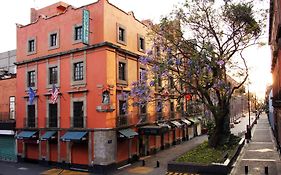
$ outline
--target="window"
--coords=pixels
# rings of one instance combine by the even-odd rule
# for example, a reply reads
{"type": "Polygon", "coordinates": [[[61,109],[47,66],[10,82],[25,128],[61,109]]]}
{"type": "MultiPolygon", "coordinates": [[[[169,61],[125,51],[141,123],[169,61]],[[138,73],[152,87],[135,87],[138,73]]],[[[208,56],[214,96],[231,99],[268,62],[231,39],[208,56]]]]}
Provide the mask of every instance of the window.
{"type": "Polygon", "coordinates": [[[160,75],[157,75],[157,82],[158,88],[161,88],[162,86],[162,80],[160,75]]]}
{"type": "Polygon", "coordinates": [[[28,105],[28,113],[27,126],[30,127],[35,127],[35,105],[34,104],[32,105],[28,105]]]}
{"type": "Polygon", "coordinates": [[[29,40],[28,41],[28,52],[35,52],[35,40],[33,39],[29,40]]]}
{"type": "Polygon", "coordinates": [[[55,67],[50,67],[49,70],[49,84],[57,84],[58,81],[57,80],[58,73],[57,66],[55,67]]]}
{"type": "Polygon", "coordinates": [[[141,104],[140,107],[140,114],[146,114],[147,112],[147,104],[145,103],[146,104],[141,104]]]}
{"type": "Polygon", "coordinates": [[[172,100],[170,103],[170,111],[173,112],[174,112],[174,102],[172,100]]]}
{"type": "Polygon", "coordinates": [[[142,68],[140,68],[140,73],[139,74],[140,80],[142,80],[146,78],[145,75],[146,77],[146,70],[142,68]]]}
{"type": "Polygon", "coordinates": [[[125,115],[127,112],[127,102],[124,100],[119,100],[119,115],[125,115]]]}
{"type": "Polygon", "coordinates": [[[117,24],[117,42],[124,45],[126,44],[126,28],[120,24],[117,24]]]}
{"type": "Polygon", "coordinates": [[[80,40],[82,40],[82,26],[76,26],[74,29],[74,39],[75,41],[80,40]]]}
{"type": "Polygon", "coordinates": [[[49,104],[49,127],[57,127],[57,103],[55,104],[49,104]]]}
{"type": "Polygon", "coordinates": [[[120,27],[119,28],[119,37],[118,35],[119,41],[125,42],[125,29],[124,29],[120,27]]]}
{"type": "Polygon", "coordinates": [[[158,56],[159,58],[160,54],[160,47],[158,46],[155,47],[155,52],[156,56],[158,56]]]}
{"type": "Polygon", "coordinates": [[[174,89],[175,85],[174,87],[174,79],[171,75],[169,78],[169,87],[172,89],[174,89]]]}
{"type": "Polygon", "coordinates": [[[13,96],[12,95],[9,99],[9,110],[10,114],[9,112],[10,118],[11,119],[15,119],[15,97],[13,96]]]}
{"type": "Polygon", "coordinates": [[[145,40],[143,36],[139,35],[138,36],[138,50],[140,51],[144,51],[145,49],[145,40]]]}
{"type": "Polygon", "coordinates": [[[163,112],[162,111],[162,102],[161,101],[157,101],[156,111],[159,113],[163,112]]]}
{"type": "Polygon", "coordinates": [[[28,87],[35,87],[35,80],[36,78],[35,71],[29,71],[28,74],[28,87]]]}
{"type": "Polygon", "coordinates": [[[84,111],[83,102],[73,102],[73,127],[78,128],[83,128],[84,126],[84,111]]]}
{"type": "Polygon", "coordinates": [[[57,33],[52,33],[54,34],[50,34],[50,47],[53,47],[57,46],[57,33]]]}
{"type": "Polygon", "coordinates": [[[74,63],[74,81],[79,81],[83,80],[83,62],[76,62],[78,63],[74,63]]]}
{"type": "Polygon", "coordinates": [[[119,62],[119,80],[127,81],[126,80],[126,63],[122,62],[119,62]]]}

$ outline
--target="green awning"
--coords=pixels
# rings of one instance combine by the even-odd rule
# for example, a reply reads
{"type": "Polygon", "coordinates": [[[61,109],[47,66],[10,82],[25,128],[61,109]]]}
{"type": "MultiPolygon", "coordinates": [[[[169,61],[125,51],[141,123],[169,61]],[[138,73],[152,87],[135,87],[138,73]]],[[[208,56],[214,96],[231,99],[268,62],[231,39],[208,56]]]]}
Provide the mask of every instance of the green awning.
{"type": "Polygon", "coordinates": [[[119,130],[118,132],[120,133],[120,137],[125,137],[131,139],[129,138],[133,138],[133,137],[138,135],[138,133],[131,129],[125,129],[123,130],[119,130]]]}
{"type": "Polygon", "coordinates": [[[61,138],[62,141],[77,141],[86,140],[86,138],[84,136],[88,133],[85,131],[69,131],[65,133],[61,138]]]}
{"type": "Polygon", "coordinates": [[[141,135],[160,135],[165,133],[169,131],[169,130],[168,126],[162,126],[150,125],[146,125],[148,126],[143,126],[138,129],[140,130],[138,130],[141,135]]]}
{"type": "Polygon", "coordinates": [[[189,120],[183,119],[180,120],[188,126],[190,126],[192,124],[189,120]]]}
{"type": "Polygon", "coordinates": [[[23,131],[19,133],[16,137],[18,139],[29,139],[33,137],[37,137],[34,135],[38,132],[36,131],[23,131]]]}
{"type": "Polygon", "coordinates": [[[56,131],[49,131],[45,132],[45,134],[43,136],[42,135],[40,139],[43,140],[48,140],[52,138],[56,133],[56,131]]]}
{"type": "Polygon", "coordinates": [[[177,121],[171,121],[171,122],[175,127],[180,128],[182,125],[177,121]]]}

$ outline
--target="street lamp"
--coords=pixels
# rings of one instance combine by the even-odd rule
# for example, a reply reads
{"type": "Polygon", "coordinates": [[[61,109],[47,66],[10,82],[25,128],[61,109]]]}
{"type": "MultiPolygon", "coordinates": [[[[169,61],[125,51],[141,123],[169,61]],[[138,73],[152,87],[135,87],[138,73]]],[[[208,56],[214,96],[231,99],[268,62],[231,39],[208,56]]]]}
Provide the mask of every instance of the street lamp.
{"type": "Polygon", "coordinates": [[[249,83],[248,86],[248,111],[249,115],[248,113],[249,121],[249,122],[247,126],[247,139],[250,140],[251,138],[251,130],[250,125],[251,127],[250,114],[251,111],[250,106],[250,96],[249,87],[249,83]]]}

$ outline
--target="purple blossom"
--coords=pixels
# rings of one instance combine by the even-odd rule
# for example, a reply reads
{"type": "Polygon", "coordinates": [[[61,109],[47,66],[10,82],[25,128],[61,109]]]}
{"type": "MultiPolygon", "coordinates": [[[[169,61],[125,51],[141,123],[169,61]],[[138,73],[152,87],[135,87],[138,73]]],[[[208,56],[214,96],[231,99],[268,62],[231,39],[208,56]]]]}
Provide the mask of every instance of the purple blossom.
{"type": "Polygon", "coordinates": [[[152,55],[153,54],[152,50],[147,50],[146,53],[148,55],[152,55]]]}
{"type": "Polygon", "coordinates": [[[172,58],[168,58],[167,63],[169,65],[173,65],[173,59],[172,58]]]}
{"type": "Polygon", "coordinates": [[[180,59],[176,59],[176,64],[178,67],[181,63],[181,60],[180,59]]]}
{"type": "Polygon", "coordinates": [[[218,61],[217,60],[217,64],[220,66],[224,65],[226,63],[222,60],[218,61]]]}
{"type": "Polygon", "coordinates": [[[139,59],[139,61],[140,63],[145,65],[149,63],[151,60],[149,57],[141,56],[139,59]]]}
{"type": "Polygon", "coordinates": [[[158,72],[160,69],[158,65],[153,65],[152,70],[154,72],[158,72]]]}
{"type": "Polygon", "coordinates": [[[156,85],[155,84],[155,81],[150,81],[149,85],[152,86],[156,85]]]}

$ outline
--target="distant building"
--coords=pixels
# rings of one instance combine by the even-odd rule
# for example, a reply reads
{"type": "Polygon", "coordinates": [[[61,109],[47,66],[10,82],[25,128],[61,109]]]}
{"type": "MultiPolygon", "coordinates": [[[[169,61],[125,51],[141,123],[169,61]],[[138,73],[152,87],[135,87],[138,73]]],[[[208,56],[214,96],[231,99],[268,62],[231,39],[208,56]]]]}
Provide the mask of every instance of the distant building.
{"type": "Polygon", "coordinates": [[[76,8],[61,2],[37,10],[31,8],[31,23],[27,25],[17,25],[17,93],[16,97],[17,111],[17,152],[19,160],[33,160],[71,167],[88,168],[98,172],[104,172],[116,167],[132,162],[142,156],[146,156],[193,137],[201,133],[201,131],[189,126],[192,124],[197,125],[199,120],[188,121],[180,114],[176,112],[176,101],[169,102],[169,110],[156,110],[160,102],[145,105],[141,107],[128,106],[128,100],[122,97],[130,90],[132,82],[138,81],[144,68],[140,65],[138,58],[145,53],[147,45],[146,35],[148,30],[146,25],[149,21],[140,22],[134,16],[133,12],[126,13],[106,0],[101,0],[82,7],[76,8]],[[52,87],[58,88],[58,96],[55,102],[52,98],[52,87]]]}
{"type": "Polygon", "coordinates": [[[269,25],[269,44],[271,47],[271,62],[272,60],[271,67],[272,77],[273,81],[272,88],[272,94],[273,92],[272,98],[273,114],[274,128],[276,139],[280,151],[281,133],[281,80],[281,73],[280,75],[281,67],[281,14],[281,2],[278,0],[271,0],[270,3],[270,8],[269,12],[270,16],[269,25]]]}
{"type": "Polygon", "coordinates": [[[16,58],[16,50],[12,50],[4,53],[0,53],[0,149],[1,147],[0,156],[0,161],[16,161],[15,146],[15,141],[14,134],[15,136],[15,131],[16,101],[15,103],[16,97],[16,68],[15,64],[16,58]]]}

